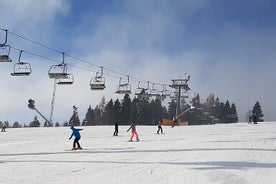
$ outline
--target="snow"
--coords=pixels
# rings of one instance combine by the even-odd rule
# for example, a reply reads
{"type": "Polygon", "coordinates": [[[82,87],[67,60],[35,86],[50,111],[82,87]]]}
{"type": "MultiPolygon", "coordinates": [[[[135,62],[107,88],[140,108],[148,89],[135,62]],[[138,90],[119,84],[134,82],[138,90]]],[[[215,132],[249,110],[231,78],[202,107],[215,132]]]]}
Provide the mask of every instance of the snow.
{"type": "Polygon", "coordinates": [[[128,142],[131,133],[126,131],[128,127],[119,125],[119,137],[113,137],[114,126],[103,126],[83,127],[82,136],[80,142],[84,150],[66,151],[72,147],[72,139],[68,140],[71,133],[69,127],[35,128],[29,128],[7,129],[7,132],[0,132],[0,184],[8,184],[17,183],[24,184],[40,183],[59,184],[93,183],[102,184],[130,184],[134,183],[145,184],[157,183],[162,184],[206,184],[210,183],[221,184],[272,184],[276,179],[276,122],[266,122],[255,125],[244,123],[173,127],[163,127],[165,134],[156,134],[157,126],[136,126],[141,142],[128,142]]]}

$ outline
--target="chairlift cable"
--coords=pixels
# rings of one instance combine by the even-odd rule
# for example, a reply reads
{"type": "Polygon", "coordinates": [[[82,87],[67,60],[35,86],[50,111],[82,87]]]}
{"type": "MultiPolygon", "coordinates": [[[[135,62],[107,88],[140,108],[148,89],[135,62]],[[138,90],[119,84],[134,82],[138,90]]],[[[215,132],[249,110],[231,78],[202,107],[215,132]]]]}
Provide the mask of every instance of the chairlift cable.
{"type": "MultiPolygon", "coordinates": [[[[11,35],[13,35],[30,42],[40,46],[58,53],[63,53],[67,56],[71,58],[79,61],[90,65],[96,67],[101,68],[102,66],[97,65],[82,59],[65,53],[58,50],[54,48],[38,42],[20,35],[10,31],[6,29],[0,28],[0,29],[4,31],[8,31],[11,35]]],[[[130,76],[126,74],[109,69],[104,67],[105,71],[109,71],[109,72],[123,76],[125,76],[125,80],[128,77],[135,81],[142,81],[146,82],[149,80],[146,80],[135,77],[130,76]]],[[[49,60],[59,63],[61,63],[60,62],[50,58],[33,53],[26,51],[25,52],[35,56],[43,58],[49,60]]],[[[88,71],[97,72],[83,67],[81,67],[76,65],[68,64],[68,65],[81,69],[88,71]]],[[[114,75],[106,74],[105,72],[105,75],[117,78],[122,78],[114,75]]],[[[155,82],[154,83],[160,85],[164,85],[169,86],[169,85],[163,83],[159,83],[155,82]]],[[[11,47],[17,50],[19,50],[13,47],[11,47]]],[[[153,83],[153,82],[149,82],[152,83],[153,83]]]]}

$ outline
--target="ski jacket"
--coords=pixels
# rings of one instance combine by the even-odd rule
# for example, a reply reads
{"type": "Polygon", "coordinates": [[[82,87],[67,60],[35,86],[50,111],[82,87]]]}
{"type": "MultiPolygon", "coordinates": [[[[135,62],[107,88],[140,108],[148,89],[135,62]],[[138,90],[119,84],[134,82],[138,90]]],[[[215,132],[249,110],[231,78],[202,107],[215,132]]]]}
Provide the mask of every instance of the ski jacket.
{"type": "Polygon", "coordinates": [[[73,127],[71,128],[72,132],[72,133],[69,139],[70,139],[74,136],[77,138],[81,138],[81,136],[79,132],[80,131],[84,129],[77,129],[73,127]]]}
{"type": "Polygon", "coordinates": [[[127,131],[130,131],[128,130],[132,129],[132,132],[136,131],[136,124],[133,122],[127,131]]]}

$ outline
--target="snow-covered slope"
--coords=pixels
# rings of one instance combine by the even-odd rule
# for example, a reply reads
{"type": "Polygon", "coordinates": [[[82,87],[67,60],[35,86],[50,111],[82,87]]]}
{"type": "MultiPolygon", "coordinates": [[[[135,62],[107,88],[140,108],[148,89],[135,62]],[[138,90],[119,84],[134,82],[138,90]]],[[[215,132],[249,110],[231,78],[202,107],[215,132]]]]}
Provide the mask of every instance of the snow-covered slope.
{"type": "Polygon", "coordinates": [[[48,128],[31,128],[9,129],[5,132],[0,132],[0,184],[7,184],[15,183],[22,184],[40,183],[73,184],[93,183],[98,184],[130,184],[137,183],[142,184],[163,183],[180,184],[206,184],[211,183],[236,184],[271,184],[276,182],[276,122],[267,122],[254,125],[245,123],[198,126],[174,127],[163,127],[165,134],[156,134],[157,127],[147,126],[137,126],[137,130],[140,136],[141,142],[128,142],[130,133],[126,131],[128,127],[119,126],[119,137],[113,137],[114,126],[83,127],[81,143],[84,149],[79,151],[66,151],[72,147],[72,140],[68,141],[71,131],[68,127],[48,128]]]}

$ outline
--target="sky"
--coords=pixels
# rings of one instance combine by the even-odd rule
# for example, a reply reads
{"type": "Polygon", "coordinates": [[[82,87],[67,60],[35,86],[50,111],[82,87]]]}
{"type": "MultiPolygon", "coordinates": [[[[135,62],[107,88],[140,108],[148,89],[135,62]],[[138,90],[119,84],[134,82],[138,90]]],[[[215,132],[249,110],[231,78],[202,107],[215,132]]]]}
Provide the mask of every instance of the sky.
{"type": "MultiPolygon", "coordinates": [[[[104,96],[107,101],[118,98],[123,99],[122,95],[114,94],[121,78],[130,77],[133,93],[138,86],[138,80],[153,82],[157,84],[171,84],[171,79],[184,78],[191,74],[189,85],[191,89],[190,97],[194,96],[194,92],[199,93],[203,102],[212,93],[224,102],[228,100],[236,105],[240,122],[244,121],[247,113],[258,100],[263,110],[265,121],[272,121],[276,119],[274,108],[276,87],[274,83],[276,79],[275,70],[276,27],[275,16],[276,1],[270,0],[244,0],[240,1],[194,0],[98,0],[88,1],[80,0],[76,1],[54,0],[45,1],[41,0],[9,1],[1,0],[0,7],[4,7],[0,13],[0,28],[9,30],[12,34],[8,33],[8,44],[12,46],[11,53],[12,63],[1,63],[0,72],[1,99],[0,120],[7,120],[11,123],[18,121],[23,124],[29,124],[37,113],[27,108],[27,101],[31,98],[36,101],[36,108],[49,118],[53,92],[54,81],[47,76],[50,66],[62,60],[62,52],[66,53],[65,62],[69,64],[69,73],[74,74],[74,84],[70,86],[57,86],[55,98],[53,121],[62,123],[70,119],[74,104],[77,108],[82,122],[89,106],[95,107],[104,96]],[[10,75],[14,65],[18,61],[19,50],[23,50],[21,61],[30,63],[32,67],[32,74],[27,77],[14,77],[10,75]],[[100,70],[99,66],[103,66],[106,83],[106,89],[102,91],[91,91],[89,85],[90,79],[100,70]],[[48,47],[47,48],[22,38],[31,40],[48,47]]],[[[0,39],[4,40],[5,33],[1,30],[0,39]]],[[[155,85],[155,88],[162,88],[162,85],[155,85]]]]}

